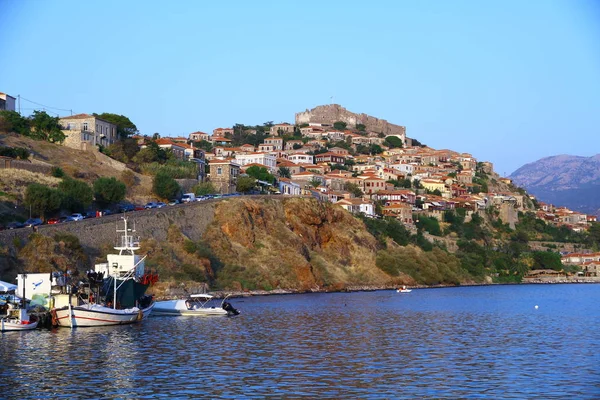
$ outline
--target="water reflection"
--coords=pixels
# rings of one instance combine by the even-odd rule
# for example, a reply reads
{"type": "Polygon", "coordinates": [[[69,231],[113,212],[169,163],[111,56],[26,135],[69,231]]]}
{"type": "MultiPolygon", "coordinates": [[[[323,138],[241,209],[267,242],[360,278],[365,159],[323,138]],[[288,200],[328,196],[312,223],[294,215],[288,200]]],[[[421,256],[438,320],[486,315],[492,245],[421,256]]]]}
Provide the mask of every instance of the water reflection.
{"type": "Polygon", "coordinates": [[[600,343],[599,286],[561,285],[557,286],[518,286],[417,290],[406,296],[391,291],[266,297],[234,300],[235,306],[244,312],[237,318],[185,318],[159,317],[129,326],[13,333],[1,335],[0,354],[3,366],[0,393],[7,398],[71,398],[75,397],[108,398],[203,397],[220,398],[308,397],[315,398],[453,398],[476,397],[499,398],[599,398],[600,367],[594,352],[600,343]]]}

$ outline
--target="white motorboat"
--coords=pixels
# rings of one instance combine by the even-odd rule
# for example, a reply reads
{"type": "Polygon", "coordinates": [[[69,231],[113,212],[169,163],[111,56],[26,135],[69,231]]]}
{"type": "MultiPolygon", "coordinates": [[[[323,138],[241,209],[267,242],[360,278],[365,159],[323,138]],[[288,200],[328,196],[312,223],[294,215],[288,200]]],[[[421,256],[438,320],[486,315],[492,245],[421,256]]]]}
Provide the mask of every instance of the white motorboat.
{"type": "Polygon", "coordinates": [[[135,240],[131,233],[136,231],[127,227],[127,219],[123,217],[124,229],[116,231],[122,234],[121,243],[114,247],[120,253],[107,255],[107,263],[96,264],[94,270],[88,272],[89,286],[82,291],[66,284],[66,289],[59,294],[53,296],[54,305],[51,311],[53,325],[63,327],[85,327],[119,325],[139,322],[149,316],[155,304],[151,296],[144,296],[145,292],[149,285],[155,282],[159,276],[145,273],[144,262],[145,256],[141,257],[134,252],[139,249],[139,240],[135,240]]]}
{"type": "Polygon", "coordinates": [[[222,301],[220,305],[215,304],[214,297],[208,294],[192,294],[187,299],[181,300],[169,300],[156,302],[152,316],[209,316],[213,315],[228,316],[238,315],[239,311],[233,307],[230,303],[226,301],[227,297],[222,301]]]}
{"type": "Polygon", "coordinates": [[[397,292],[400,293],[409,293],[413,290],[412,289],[408,289],[406,286],[402,286],[402,288],[397,289],[397,292]]]}
{"type": "Polygon", "coordinates": [[[15,308],[9,307],[6,315],[0,318],[0,332],[13,331],[21,331],[32,330],[36,328],[38,324],[38,321],[35,316],[31,316],[27,314],[27,310],[24,308],[15,308]]]}

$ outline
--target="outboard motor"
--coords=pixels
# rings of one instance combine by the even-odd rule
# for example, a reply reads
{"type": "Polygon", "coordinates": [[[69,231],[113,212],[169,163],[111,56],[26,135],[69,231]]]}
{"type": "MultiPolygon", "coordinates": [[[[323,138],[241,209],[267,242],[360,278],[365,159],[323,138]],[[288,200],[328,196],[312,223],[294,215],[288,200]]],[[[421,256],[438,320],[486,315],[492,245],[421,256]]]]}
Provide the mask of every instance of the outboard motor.
{"type": "Polygon", "coordinates": [[[227,312],[229,316],[239,315],[240,313],[239,311],[232,306],[229,302],[225,301],[224,301],[222,305],[222,308],[227,312]]]}

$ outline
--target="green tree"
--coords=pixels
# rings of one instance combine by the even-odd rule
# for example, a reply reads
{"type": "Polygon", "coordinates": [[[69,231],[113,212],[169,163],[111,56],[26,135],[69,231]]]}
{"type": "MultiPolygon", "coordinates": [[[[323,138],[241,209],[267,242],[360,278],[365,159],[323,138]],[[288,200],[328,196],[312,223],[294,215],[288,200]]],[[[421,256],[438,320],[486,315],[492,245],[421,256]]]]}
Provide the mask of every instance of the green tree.
{"type": "Polygon", "coordinates": [[[117,127],[117,134],[123,139],[129,137],[138,133],[138,130],[135,124],[127,117],[122,115],[110,113],[104,113],[100,114],[93,114],[99,118],[116,125],[117,127]]]}
{"type": "Polygon", "coordinates": [[[387,136],[385,139],[384,144],[389,147],[392,148],[401,148],[403,147],[403,143],[401,139],[396,136],[387,136]]]}
{"type": "Polygon", "coordinates": [[[279,176],[283,178],[287,178],[290,179],[291,177],[291,172],[289,168],[285,167],[280,167],[279,170],[279,176]]]}
{"type": "Polygon", "coordinates": [[[37,139],[49,141],[53,143],[62,143],[66,137],[64,133],[62,132],[58,117],[52,117],[45,112],[36,110],[31,118],[30,125],[31,123],[32,131],[31,136],[37,139]]]}
{"type": "Polygon", "coordinates": [[[366,132],[366,126],[363,124],[356,124],[356,129],[361,132],[366,132]]]}
{"type": "Polygon", "coordinates": [[[342,131],[346,129],[347,125],[347,123],[346,122],[338,121],[336,123],[335,121],[333,125],[336,130],[340,130],[342,131]]]}
{"type": "Polygon", "coordinates": [[[167,172],[163,171],[159,171],[154,178],[153,185],[153,193],[157,195],[159,198],[166,199],[170,199],[175,198],[180,191],[180,186],[167,172]]]}
{"type": "Polygon", "coordinates": [[[253,189],[255,187],[256,183],[256,178],[249,176],[240,176],[237,180],[236,187],[236,191],[242,193],[246,193],[253,189]]]}
{"type": "Polygon", "coordinates": [[[344,185],[344,190],[345,190],[353,194],[354,197],[362,197],[363,193],[358,184],[350,182],[346,182],[344,185]]]}
{"type": "Polygon", "coordinates": [[[259,180],[268,182],[272,184],[275,182],[275,177],[271,174],[268,171],[265,167],[260,167],[255,165],[250,167],[246,170],[246,174],[250,176],[259,180]]]}
{"type": "Polygon", "coordinates": [[[18,113],[15,111],[0,111],[0,131],[13,132],[17,133],[21,135],[29,136],[31,132],[30,131],[30,124],[28,119],[24,118],[18,113]]]}
{"type": "Polygon", "coordinates": [[[86,182],[67,177],[62,180],[58,187],[58,188],[62,194],[62,207],[71,211],[82,211],[92,203],[93,199],[93,192],[91,187],[86,182]]]}
{"type": "Polygon", "coordinates": [[[113,177],[102,177],[95,180],[93,184],[94,194],[95,197],[98,202],[104,205],[118,203],[124,199],[126,192],[126,185],[122,182],[113,177]]]}
{"type": "Polygon", "coordinates": [[[201,196],[206,195],[213,194],[217,193],[217,191],[213,184],[210,182],[202,182],[194,186],[193,191],[197,196],[201,196]]]}
{"type": "Polygon", "coordinates": [[[135,157],[140,150],[138,144],[136,140],[131,138],[127,138],[125,139],[119,140],[107,147],[105,153],[114,159],[115,159],[124,163],[127,163],[135,157]]]}
{"type": "Polygon", "coordinates": [[[26,190],[24,200],[25,205],[31,208],[32,213],[39,215],[44,219],[46,214],[57,210],[60,208],[62,200],[62,195],[59,190],[50,188],[44,185],[36,183],[31,183],[26,190]]]}

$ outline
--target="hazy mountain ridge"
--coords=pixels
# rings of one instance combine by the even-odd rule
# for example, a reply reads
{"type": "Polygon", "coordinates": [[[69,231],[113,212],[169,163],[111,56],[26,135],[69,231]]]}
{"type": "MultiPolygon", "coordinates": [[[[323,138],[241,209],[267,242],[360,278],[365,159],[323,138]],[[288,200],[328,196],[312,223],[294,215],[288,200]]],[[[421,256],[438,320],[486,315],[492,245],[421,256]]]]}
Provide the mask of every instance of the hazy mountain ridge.
{"type": "Polygon", "coordinates": [[[558,206],[565,206],[575,211],[591,214],[600,215],[600,153],[590,157],[563,155],[554,156],[543,158],[535,162],[524,165],[511,174],[510,177],[517,186],[521,186],[534,195],[541,201],[558,206]]]}

